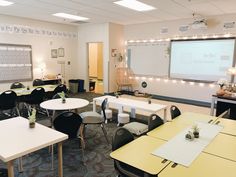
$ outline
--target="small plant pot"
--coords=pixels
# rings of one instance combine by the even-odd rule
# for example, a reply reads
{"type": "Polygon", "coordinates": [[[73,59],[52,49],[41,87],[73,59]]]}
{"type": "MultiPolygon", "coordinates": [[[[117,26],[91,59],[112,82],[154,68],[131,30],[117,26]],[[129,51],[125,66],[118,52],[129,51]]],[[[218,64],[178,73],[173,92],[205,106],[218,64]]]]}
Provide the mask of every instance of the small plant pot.
{"type": "Polygon", "coordinates": [[[193,132],[194,136],[194,138],[199,138],[199,132],[193,132]]]}
{"type": "Polygon", "coordinates": [[[148,103],[149,104],[151,104],[151,100],[149,98],[148,103]]]}
{"type": "Polygon", "coordinates": [[[66,98],[62,99],[62,103],[66,103],[66,99],[64,99],[66,98]]]}
{"type": "Polygon", "coordinates": [[[30,124],[29,122],[29,128],[35,128],[35,122],[31,122],[30,124]]]}
{"type": "Polygon", "coordinates": [[[119,98],[119,95],[116,95],[116,98],[119,98]]]}

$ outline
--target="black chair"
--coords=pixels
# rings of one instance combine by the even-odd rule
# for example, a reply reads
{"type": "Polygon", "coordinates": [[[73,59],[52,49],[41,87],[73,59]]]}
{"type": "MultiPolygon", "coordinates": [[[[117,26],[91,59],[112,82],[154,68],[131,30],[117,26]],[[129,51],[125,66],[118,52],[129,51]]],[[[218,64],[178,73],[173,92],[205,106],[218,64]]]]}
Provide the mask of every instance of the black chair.
{"type": "Polygon", "coordinates": [[[0,168],[0,177],[8,177],[8,170],[4,168],[0,168]]]}
{"type": "Polygon", "coordinates": [[[58,85],[52,92],[48,92],[47,95],[47,99],[51,99],[56,95],[61,92],[67,93],[67,90],[66,85],[62,84],[58,85]]]}
{"type": "MultiPolygon", "coordinates": [[[[117,160],[114,160],[114,166],[118,173],[119,173],[119,177],[121,175],[127,177],[153,177],[156,175],[151,175],[146,173],[143,171],[129,165],[124,163],[117,160]]],[[[126,129],[122,127],[116,130],[114,136],[113,135],[112,146],[112,151],[114,151],[119,148],[128,143],[134,140],[134,136],[126,129]]]]}
{"type": "Polygon", "coordinates": [[[15,83],[11,84],[10,89],[24,88],[26,87],[21,83],[19,82],[13,82],[15,83]]]}
{"type": "Polygon", "coordinates": [[[79,115],[73,112],[67,111],[60,114],[54,119],[53,123],[54,127],[56,130],[66,134],[69,136],[69,139],[78,138],[82,139],[81,140],[82,149],[84,147],[84,143],[83,134],[81,133],[81,129],[82,119],[79,115]],[[81,136],[78,136],[78,130],[79,132],[81,136]]]}
{"type": "Polygon", "coordinates": [[[86,125],[93,124],[97,124],[101,126],[103,132],[107,142],[109,145],[109,139],[108,141],[107,133],[104,127],[104,123],[106,119],[106,116],[105,111],[108,99],[107,98],[103,100],[101,107],[103,115],[100,114],[96,112],[90,111],[81,113],[80,116],[81,116],[83,121],[82,120],[83,125],[82,123],[82,129],[84,133],[85,127],[86,125]]]}
{"type": "Polygon", "coordinates": [[[33,82],[33,86],[40,86],[45,85],[43,80],[39,79],[35,79],[33,82]]]}
{"type": "Polygon", "coordinates": [[[3,111],[7,110],[11,110],[11,114],[8,114],[6,113],[7,116],[14,116],[14,112],[12,111],[16,110],[17,115],[20,116],[19,110],[18,110],[16,102],[17,96],[15,92],[11,90],[10,90],[3,92],[0,96],[0,110],[3,111]]]}
{"type": "Polygon", "coordinates": [[[149,116],[148,123],[148,131],[150,131],[158,127],[164,123],[163,120],[164,119],[162,119],[156,114],[152,114],[149,116]]]}
{"type": "Polygon", "coordinates": [[[172,119],[174,119],[180,115],[181,115],[181,111],[179,110],[177,106],[173,105],[170,107],[171,120],[172,119]]]}
{"type": "Polygon", "coordinates": [[[45,92],[44,88],[40,87],[36,88],[31,92],[31,94],[26,96],[25,98],[25,102],[27,105],[25,106],[29,109],[27,110],[30,110],[30,107],[34,107],[40,111],[40,106],[39,108],[40,103],[44,101],[45,92]]]}

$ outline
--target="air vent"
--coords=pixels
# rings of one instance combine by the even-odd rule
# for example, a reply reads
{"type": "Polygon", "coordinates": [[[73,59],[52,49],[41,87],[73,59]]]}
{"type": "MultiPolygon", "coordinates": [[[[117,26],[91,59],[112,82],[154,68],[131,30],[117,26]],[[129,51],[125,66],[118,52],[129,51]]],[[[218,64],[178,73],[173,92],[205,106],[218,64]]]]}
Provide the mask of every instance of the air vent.
{"type": "Polygon", "coordinates": [[[235,28],[235,22],[225,22],[223,26],[225,30],[226,29],[235,28]]]}
{"type": "Polygon", "coordinates": [[[70,23],[79,24],[85,24],[90,22],[84,21],[73,21],[70,23]]]}

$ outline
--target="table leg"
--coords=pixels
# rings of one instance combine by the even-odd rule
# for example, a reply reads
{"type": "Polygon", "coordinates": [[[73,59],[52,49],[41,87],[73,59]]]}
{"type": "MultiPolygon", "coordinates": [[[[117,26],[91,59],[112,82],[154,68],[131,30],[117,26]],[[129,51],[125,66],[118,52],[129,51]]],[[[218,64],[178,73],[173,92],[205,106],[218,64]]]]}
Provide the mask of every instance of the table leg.
{"type": "Polygon", "coordinates": [[[212,117],[214,114],[214,109],[215,103],[215,99],[216,98],[212,97],[211,107],[210,114],[212,117]]]}
{"type": "Polygon", "coordinates": [[[7,163],[8,173],[8,177],[14,177],[14,167],[13,162],[15,161],[12,160],[8,162],[7,163]]]}
{"type": "Polygon", "coordinates": [[[167,122],[167,108],[165,108],[164,111],[164,123],[167,122]]]}
{"type": "Polygon", "coordinates": [[[137,117],[136,116],[135,108],[131,108],[131,117],[133,118],[137,117]]]}
{"type": "Polygon", "coordinates": [[[97,101],[93,100],[93,112],[96,112],[96,102],[97,101]]]}
{"type": "Polygon", "coordinates": [[[63,165],[62,150],[62,142],[59,142],[58,145],[58,175],[59,177],[63,177],[63,165]]]}

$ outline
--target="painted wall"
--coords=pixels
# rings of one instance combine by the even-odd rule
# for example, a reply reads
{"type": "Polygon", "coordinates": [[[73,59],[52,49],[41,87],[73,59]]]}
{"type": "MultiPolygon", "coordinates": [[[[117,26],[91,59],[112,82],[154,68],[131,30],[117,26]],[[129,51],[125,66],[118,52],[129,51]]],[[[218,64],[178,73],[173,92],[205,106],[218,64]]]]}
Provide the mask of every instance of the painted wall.
{"type": "MultiPolygon", "coordinates": [[[[5,32],[0,32],[0,43],[15,44],[22,44],[31,45],[32,47],[33,70],[33,74],[34,78],[41,78],[42,74],[40,68],[41,66],[45,65],[44,71],[44,75],[49,74],[59,74],[61,71],[61,67],[58,61],[65,61],[66,65],[65,66],[65,81],[73,77],[72,66],[77,58],[77,38],[70,38],[50,36],[45,35],[29,34],[20,34],[5,32]],[[61,47],[64,48],[65,53],[65,57],[55,58],[51,58],[51,49],[57,49],[61,47]],[[71,65],[66,64],[70,60],[71,65]]],[[[77,31],[77,27],[73,26],[45,22],[34,20],[28,19],[9,16],[0,15],[0,24],[3,25],[3,24],[24,26],[33,28],[44,29],[55,31],[66,32],[71,32],[76,34],[77,31]]],[[[4,84],[0,84],[1,90],[9,89],[11,83],[6,83],[4,84]]],[[[31,85],[32,81],[28,83],[24,83],[27,85],[31,85]]]]}
{"type": "MultiPolygon", "coordinates": [[[[236,20],[236,15],[226,15],[222,16],[217,16],[207,17],[208,23],[208,27],[206,30],[202,30],[198,29],[198,30],[191,29],[183,33],[178,30],[181,25],[187,25],[193,22],[193,19],[189,19],[172,21],[161,22],[140,24],[134,25],[128,25],[124,27],[124,32],[125,40],[141,40],[160,39],[173,38],[177,36],[189,36],[197,35],[200,37],[207,35],[221,34],[232,33],[236,33],[236,28],[225,30],[224,31],[223,26],[224,22],[231,22],[236,20]],[[160,30],[164,27],[168,28],[168,34],[160,34],[160,30]]],[[[189,85],[193,83],[186,83],[184,84],[178,81],[170,81],[162,79],[160,81],[155,79],[156,78],[151,79],[145,78],[137,78],[136,81],[135,89],[139,90],[139,91],[153,94],[158,95],[185,99],[206,102],[211,102],[211,95],[215,93],[218,88],[217,84],[215,86],[207,84],[203,85],[203,84],[199,85],[199,83],[194,83],[194,85],[189,85]],[[146,88],[142,88],[140,84],[144,81],[146,81],[148,85],[146,88]]]]}

